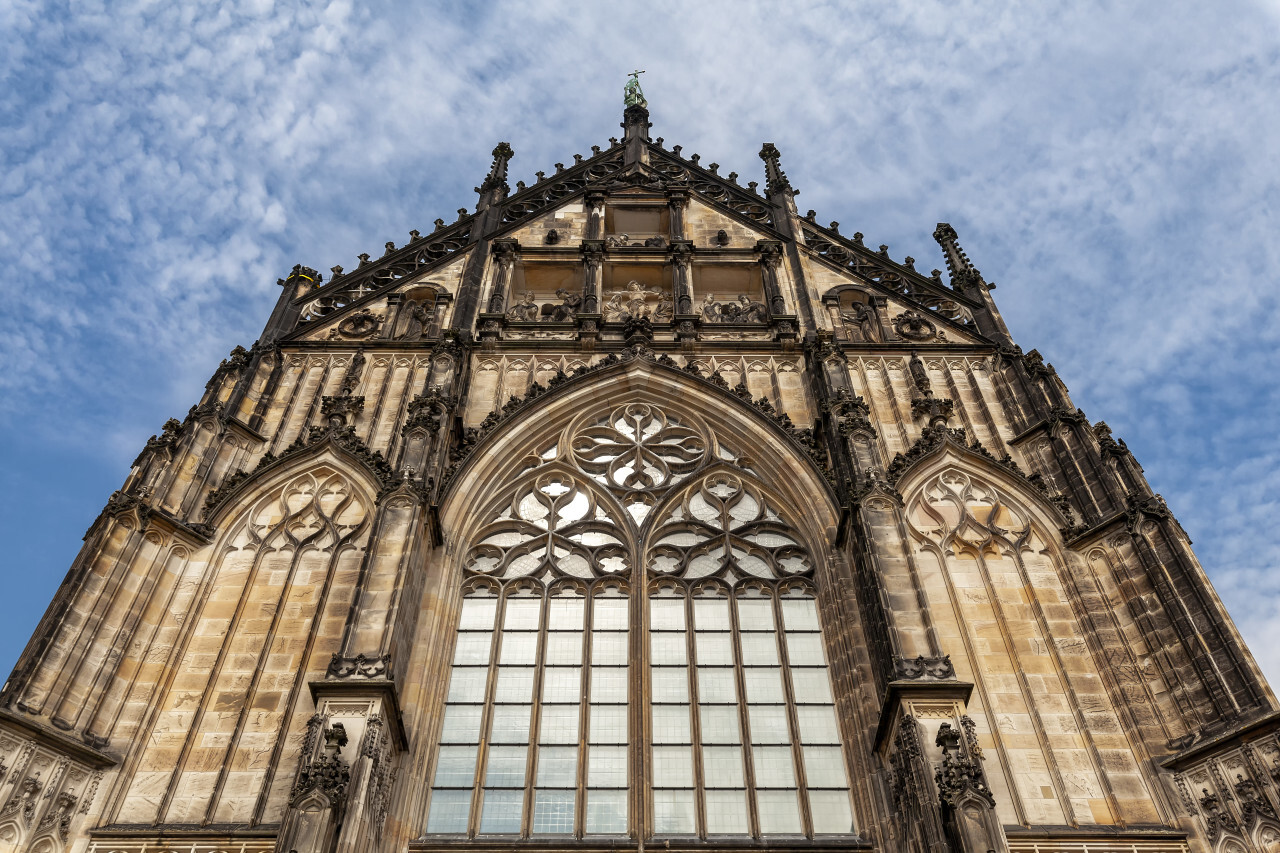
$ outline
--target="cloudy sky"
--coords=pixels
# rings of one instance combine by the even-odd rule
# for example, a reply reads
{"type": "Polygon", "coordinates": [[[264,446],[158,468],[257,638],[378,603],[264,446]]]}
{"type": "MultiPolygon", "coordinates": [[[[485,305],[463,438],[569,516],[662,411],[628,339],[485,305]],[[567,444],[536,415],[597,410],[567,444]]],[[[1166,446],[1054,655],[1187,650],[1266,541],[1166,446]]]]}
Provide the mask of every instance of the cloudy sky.
{"type": "Polygon", "coordinates": [[[1017,341],[1053,362],[1079,405],[1126,440],[1193,539],[1201,559],[1271,679],[1280,680],[1280,560],[1276,533],[1280,483],[1277,271],[1280,267],[1280,9],[1275,2],[977,3],[642,3],[629,13],[604,3],[414,4],[161,3],[0,3],[0,294],[0,418],[5,460],[0,472],[3,595],[0,599],[0,669],[8,671],[74,556],[82,536],[148,436],[193,404],[212,370],[233,345],[253,343],[278,293],[274,281],[298,261],[327,271],[472,206],[495,142],[507,139],[516,151],[511,180],[526,179],[618,134],[625,72],[640,67],[656,134],[761,183],[761,141],[777,143],[801,205],[926,270],[943,264],[930,233],[946,220],[989,280],[1017,341]]]}

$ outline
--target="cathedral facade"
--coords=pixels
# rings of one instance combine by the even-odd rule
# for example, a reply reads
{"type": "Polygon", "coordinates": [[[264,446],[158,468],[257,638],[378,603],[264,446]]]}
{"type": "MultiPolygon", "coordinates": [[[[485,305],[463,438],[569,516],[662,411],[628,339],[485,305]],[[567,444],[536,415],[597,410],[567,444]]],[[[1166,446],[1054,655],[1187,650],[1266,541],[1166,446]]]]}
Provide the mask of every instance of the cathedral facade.
{"type": "Polygon", "coordinates": [[[628,85],[622,137],[511,191],[508,144],[499,144],[475,209],[329,277],[295,266],[258,341],[221,362],[195,407],[151,439],[86,535],[83,547],[0,695],[0,851],[127,853],[347,853],[380,851],[849,849],[941,853],[1263,853],[1280,849],[1280,718],[1275,699],[1173,517],[1124,443],[1073,405],[1054,368],[1014,343],[982,276],[945,223],[934,232],[947,271],[925,272],[799,211],[775,146],[763,145],[763,188],[651,138],[648,109],[635,81],[628,85]]]}

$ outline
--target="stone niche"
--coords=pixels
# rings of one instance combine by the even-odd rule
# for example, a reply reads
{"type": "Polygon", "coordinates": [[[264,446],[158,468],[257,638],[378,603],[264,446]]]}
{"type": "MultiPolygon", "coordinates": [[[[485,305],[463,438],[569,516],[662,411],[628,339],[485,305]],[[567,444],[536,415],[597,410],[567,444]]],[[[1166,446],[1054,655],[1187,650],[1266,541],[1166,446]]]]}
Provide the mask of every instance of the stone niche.
{"type": "Polygon", "coordinates": [[[605,238],[627,238],[627,245],[642,244],[646,241],[658,237],[665,239],[670,235],[669,211],[665,203],[656,204],[612,204],[606,207],[605,216],[605,238]]]}
{"type": "Polygon", "coordinates": [[[582,264],[546,262],[522,262],[514,268],[507,303],[507,316],[509,320],[522,322],[571,321],[581,306],[584,274],[582,264]]]}
{"type": "Polygon", "coordinates": [[[603,271],[603,292],[601,296],[601,312],[605,323],[620,323],[632,318],[644,317],[655,323],[670,323],[674,318],[673,285],[673,269],[670,263],[656,261],[647,263],[609,263],[603,271]]]}
{"type": "Polygon", "coordinates": [[[705,323],[715,324],[730,323],[762,323],[767,321],[768,315],[760,264],[753,262],[696,264],[692,272],[693,308],[705,323]]]}

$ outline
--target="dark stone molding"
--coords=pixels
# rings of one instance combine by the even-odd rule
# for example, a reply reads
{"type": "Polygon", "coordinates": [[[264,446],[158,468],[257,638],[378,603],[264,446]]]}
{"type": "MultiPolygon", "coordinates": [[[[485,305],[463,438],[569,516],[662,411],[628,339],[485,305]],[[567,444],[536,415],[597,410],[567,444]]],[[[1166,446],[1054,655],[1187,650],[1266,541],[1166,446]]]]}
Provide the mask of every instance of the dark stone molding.
{"type": "Polygon", "coordinates": [[[1176,772],[1187,769],[1193,764],[1217,751],[1235,747],[1252,738],[1270,732],[1280,733],[1280,711],[1272,711],[1249,721],[1232,721],[1235,725],[1233,729],[1204,738],[1173,755],[1157,760],[1160,766],[1176,772]]]}
{"type": "Polygon", "coordinates": [[[222,484],[209,493],[204,504],[201,527],[211,533],[217,516],[233,496],[243,493],[250,483],[298,458],[308,455],[317,455],[327,449],[354,462],[367,472],[377,489],[377,500],[405,487],[420,499],[426,500],[428,485],[422,481],[410,481],[402,474],[395,472],[379,451],[369,449],[351,427],[312,427],[279,455],[265,454],[251,471],[240,470],[226,477],[222,484]]]}
{"type": "Polygon", "coordinates": [[[84,742],[51,730],[6,708],[0,708],[0,725],[9,725],[46,747],[87,765],[92,769],[98,769],[112,767],[118,763],[119,759],[84,742]]]}

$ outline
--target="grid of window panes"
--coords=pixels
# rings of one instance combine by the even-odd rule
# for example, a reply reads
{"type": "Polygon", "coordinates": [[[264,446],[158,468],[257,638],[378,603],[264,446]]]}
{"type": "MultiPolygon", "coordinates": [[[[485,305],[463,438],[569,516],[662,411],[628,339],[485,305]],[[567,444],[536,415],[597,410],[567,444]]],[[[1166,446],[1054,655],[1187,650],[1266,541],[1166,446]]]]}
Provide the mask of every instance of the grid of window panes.
{"type": "Polygon", "coordinates": [[[570,589],[544,598],[529,591],[500,598],[478,593],[464,598],[427,824],[427,833],[526,836],[571,836],[583,834],[626,834],[627,817],[627,598],[609,590],[594,598],[590,614],[581,593],[570,589]]]}
{"type": "Polygon", "coordinates": [[[846,772],[839,739],[815,602],[808,594],[773,596],[756,590],[731,599],[725,595],[696,595],[689,600],[669,589],[650,597],[650,675],[651,687],[653,831],[655,835],[817,835],[853,832],[846,772]]]}

